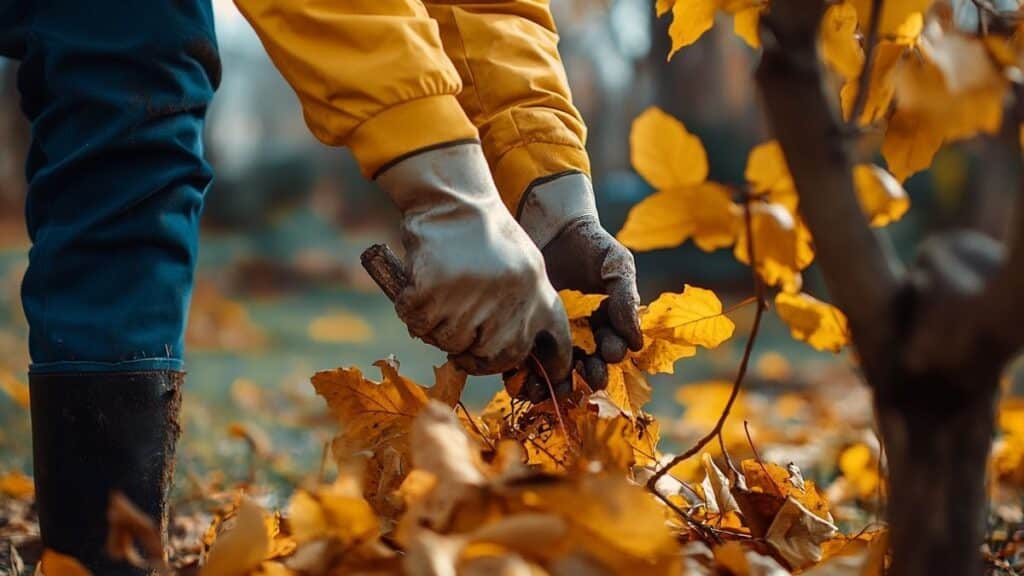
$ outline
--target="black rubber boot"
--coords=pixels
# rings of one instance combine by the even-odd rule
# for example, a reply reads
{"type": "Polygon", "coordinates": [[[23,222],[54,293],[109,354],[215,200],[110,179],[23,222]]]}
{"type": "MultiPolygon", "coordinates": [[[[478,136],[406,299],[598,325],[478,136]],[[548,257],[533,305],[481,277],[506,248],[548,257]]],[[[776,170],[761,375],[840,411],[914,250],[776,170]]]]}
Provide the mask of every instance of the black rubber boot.
{"type": "Polygon", "coordinates": [[[111,561],[106,552],[108,498],[112,491],[121,491],[142,511],[158,522],[166,535],[167,499],[173,476],[175,446],[180,432],[179,421],[183,373],[166,371],[131,373],[30,374],[31,411],[35,484],[42,542],[45,547],[76,558],[96,575],[139,576],[149,573],[124,563],[111,561]]]}

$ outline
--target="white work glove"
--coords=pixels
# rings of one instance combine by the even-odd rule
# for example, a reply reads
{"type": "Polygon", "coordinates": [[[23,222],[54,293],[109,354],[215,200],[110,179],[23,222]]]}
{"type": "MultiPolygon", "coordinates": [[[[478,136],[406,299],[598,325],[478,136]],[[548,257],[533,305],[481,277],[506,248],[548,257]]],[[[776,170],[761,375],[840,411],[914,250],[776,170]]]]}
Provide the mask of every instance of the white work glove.
{"type": "Polygon", "coordinates": [[[522,364],[536,344],[539,358],[550,379],[559,380],[568,377],[572,361],[572,347],[567,318],[559,297],[546,277],[543,256],[502,203],[479,143],[464,143],[418,153],[384,170],[375,181],[388,193],[402,213],[403,240],[410,283],[396,300],[396,310],[413,335],[446,351],[459,367],[474,375],[505,372],[522,364]]]}
{"type": "Polygon", "coordinates": [[[542,251],[550,280],[556,289],[573,289],[588,293],[605,294],[609,296],[591,318],[598,349],[596,354],[578,359],[582,364],[581,373],[594,389],[603,389],[607,383],[607,363],[622,362],[628,349],[638,351],[644,346],[638,315],[639,299],[633,255],[602,227],[598,218],[590,178],[582,173],[571,173],[535,183],[526,193],[519,209],[519,222],[542,251]]]}

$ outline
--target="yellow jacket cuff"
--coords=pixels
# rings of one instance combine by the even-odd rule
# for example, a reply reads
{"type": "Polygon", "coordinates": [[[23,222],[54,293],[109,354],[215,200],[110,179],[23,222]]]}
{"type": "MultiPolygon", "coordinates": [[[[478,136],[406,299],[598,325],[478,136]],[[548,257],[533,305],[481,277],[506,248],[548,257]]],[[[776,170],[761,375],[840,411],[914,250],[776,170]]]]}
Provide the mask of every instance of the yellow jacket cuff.
{"type": "Polygon", "coordinates": [[[418,150],[453,141],[478,138],[478,132],[453,95],[439,95],[417,98],[389,107],[356,127],[349,136],[347,143],[358,162],[365,177],[372,178],[388,163],[418,150]]]}
{"type": "Polygon", "coordinates": [[[518,213],[522,197],[527,188],[537,179],[568,172],[580,172],[589,176],[590,170],[589,159],[585,150],[572,146],[539,142],[534,142],[512,148],[498,159],[492,162],[492,171],[495,182],[505,204],[513,215],[518,213]]]}

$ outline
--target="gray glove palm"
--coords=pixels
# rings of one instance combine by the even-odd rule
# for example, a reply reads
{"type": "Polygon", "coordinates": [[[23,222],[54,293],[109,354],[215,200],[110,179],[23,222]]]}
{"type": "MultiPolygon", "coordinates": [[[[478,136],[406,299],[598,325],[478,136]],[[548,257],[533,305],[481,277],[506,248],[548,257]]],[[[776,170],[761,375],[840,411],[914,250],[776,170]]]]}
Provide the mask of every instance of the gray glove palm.
{"type": "Polygon", "coordinates": [[[539,337],[546,352],[540,360],[553,380],[567,377],[571,364],[571,343],[565,311],[558,296],[546,276],[542,254],[501,202],[479,144],[469,143],[424,152],[398,162],[379,175],[376,181],[391,197],[403,214],[402,227],[410,284],[398,297],[395,309],[412,334],[446,351],[459,366],[474,375],[507,371],[524,362],[539,337]]]}

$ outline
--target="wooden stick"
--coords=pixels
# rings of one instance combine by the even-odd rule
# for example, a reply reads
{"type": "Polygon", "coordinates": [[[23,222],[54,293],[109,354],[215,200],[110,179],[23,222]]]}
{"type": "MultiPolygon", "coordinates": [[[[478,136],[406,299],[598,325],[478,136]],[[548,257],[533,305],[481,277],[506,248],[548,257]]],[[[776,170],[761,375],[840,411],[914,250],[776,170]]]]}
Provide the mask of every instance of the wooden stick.
{"type": "Polygon", "coordinates": [[[386,244],[374,244],[362,253],[360,259],[363,267],[390,300],[394,302],[410,281],[402,261],[386,244]]]}

